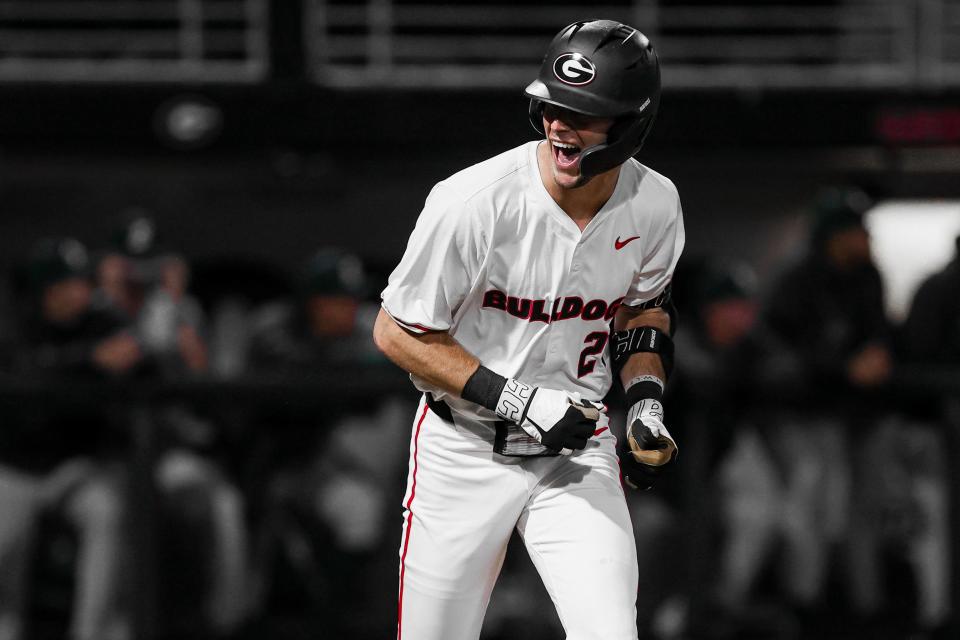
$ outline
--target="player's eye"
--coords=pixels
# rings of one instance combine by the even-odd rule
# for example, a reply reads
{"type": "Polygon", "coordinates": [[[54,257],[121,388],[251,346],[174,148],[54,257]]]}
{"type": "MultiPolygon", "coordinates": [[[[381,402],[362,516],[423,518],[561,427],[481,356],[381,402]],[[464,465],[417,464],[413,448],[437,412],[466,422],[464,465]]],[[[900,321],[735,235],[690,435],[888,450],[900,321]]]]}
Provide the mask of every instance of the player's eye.
{"type": "Polygon", "coordinates": [[[554,105],[546,105],[544,109],[544,116],[549,122],[558,119],[573,129],[587,129],[596,126],[605,119],[580,113],[554,105]]]}

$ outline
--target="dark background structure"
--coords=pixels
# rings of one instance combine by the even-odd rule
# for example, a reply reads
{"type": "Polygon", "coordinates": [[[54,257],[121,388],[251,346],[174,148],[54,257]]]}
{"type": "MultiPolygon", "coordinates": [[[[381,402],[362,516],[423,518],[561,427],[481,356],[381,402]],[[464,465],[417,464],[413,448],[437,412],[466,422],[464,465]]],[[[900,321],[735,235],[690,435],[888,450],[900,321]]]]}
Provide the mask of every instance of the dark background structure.
{"type": "MultiPolygon", "coordinates": [[[[463,167],[534,138],[522,92],[552,34],[573,20],[602,16],[630,22],[651,37],[660,54],[664,90],[656,125],[638,159],[674,180],[682,197],[687,234],[685,265],[704,259],[742,262],[764,279],[804,246],[809,205],[822,186],[856,185],[877,200],[960,201],[960,0],[716,0],[620,0],[607,3],[363,0],[0,0],[0,269],[9,276],[1,289],[7,309],[24,302],[16,274],[33,243],[50,236],[73,236],[93,247],[107,243],[122,218],[139,211],[156,221],[162,246],[174,248],[192,265],[194,292],[205,302],[225,267],[286,285],[319,247],[337,247],[360,257],[378,286],[399,258],[430,186],[463,167]]],[[[140,571],[133,584],[135,633],[137,640],[188,632],[166,629],[158,579],[156,498],[148,467],[155,462],[154,409],[170,396],[223,405],[246,403],[319,411],[328,397],[347,406],[370,393],[338,365],[302,376],[224,381],[207,378],[114,388],[131,419],[140,571]]],[[[902,368],[896,390],[939,407],[960,396],[958,371],[902,368]]],[[[5,405],[87,402],[107,390],[79,393],[5,374],[0,383],[5,405]]],[[[295,637],[362,637],[326,635],[306,603],[299,618],[295,606],[235,632],[295,637]]],[[[399,372],[388,369],[356,380],[412,402],[417,397],[399,372]]],[[[700,596],[711,562],[688,549],[680,592],[700,596]]],[[[698,526],[697,476],[676,482],[677,505],[689,528],[698,526]]],[[[61,629],[66,611],[54,601],[33,629],[61,629]]],[[[957,413],[944,426],[948,466],[957,458],[957,413]]],[[[953,577],[953,619],[937,632],[956,635],[960,588],[953,577]]],[[[380,613],[393,591],[379,583],[369,609],[380,613]]],[[[840,631],[807,637],[879,637],[841,624],[840,631]]],[[[395,547],[401,519],[395,518],[384,548],[395,547]]],[[[399,515],[403,486],[396,485],[391,504],[399,515]]],[[[960,553],[954,528],[954,557],[942,561],[957,566],[960,553]]],[[[800,637],[779,629],[758,637],[800,637]]],[[[960,484],[953,478],[951,501],[960,501],[960,484]]],[[[844,618],[842,607],[821,619],[844,618]]]]}

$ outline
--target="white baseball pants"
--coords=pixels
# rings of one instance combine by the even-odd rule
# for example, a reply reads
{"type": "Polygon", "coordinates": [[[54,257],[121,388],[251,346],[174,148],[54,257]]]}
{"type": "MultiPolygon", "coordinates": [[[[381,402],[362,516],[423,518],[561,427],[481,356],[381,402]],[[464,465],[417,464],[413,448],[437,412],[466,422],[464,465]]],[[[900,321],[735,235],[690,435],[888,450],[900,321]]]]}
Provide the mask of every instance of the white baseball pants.
{"type": "Polygon", "coordinates": [[[636,640],[637,559],[633,531],[624,497],[613,437],[603,414],[596,434],[585,449],[567,457],[513,458],[492,453],[490,442],[440,419],[422,400],[413,425],[399,573],[398,640],[476,640],[480,635],[484,614],[502,564],[512,529],[516,527],[554,603],[569,640],[636,640]]]}

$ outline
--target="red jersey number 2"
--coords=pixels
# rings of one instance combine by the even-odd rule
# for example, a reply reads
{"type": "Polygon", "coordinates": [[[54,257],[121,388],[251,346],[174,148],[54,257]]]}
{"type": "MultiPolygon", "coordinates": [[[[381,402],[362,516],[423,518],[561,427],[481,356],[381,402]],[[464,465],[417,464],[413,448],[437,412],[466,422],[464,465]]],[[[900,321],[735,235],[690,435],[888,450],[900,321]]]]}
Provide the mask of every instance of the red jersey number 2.
{"type": "Polygon", "coordinates": [[[578,379],[593,372],[596,364],[596,356],[603,352],[609,336],[608,332],[592,332],[585,337],[584,342],[588,346],[583,349],[580,355],[578,363],[578,379]]]}

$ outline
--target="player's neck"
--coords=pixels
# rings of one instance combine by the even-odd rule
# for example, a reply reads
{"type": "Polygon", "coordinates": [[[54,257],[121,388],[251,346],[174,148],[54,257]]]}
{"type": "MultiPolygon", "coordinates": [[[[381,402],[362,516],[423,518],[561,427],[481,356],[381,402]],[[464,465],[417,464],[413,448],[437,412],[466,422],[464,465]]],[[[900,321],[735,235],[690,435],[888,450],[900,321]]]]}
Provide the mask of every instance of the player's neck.
{"type": "Polygon", "coordinates": [[[593,177],[587,183],[575,188],[560,186],[554,178],[550,164],[551,160],[548,155],[545,159],[538,157],[541,180],[548,193],[557,204],[573,221],[582,231],[610,198],[616,186],[619,174],[619,167],[593,177]]]}

